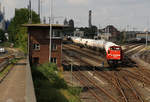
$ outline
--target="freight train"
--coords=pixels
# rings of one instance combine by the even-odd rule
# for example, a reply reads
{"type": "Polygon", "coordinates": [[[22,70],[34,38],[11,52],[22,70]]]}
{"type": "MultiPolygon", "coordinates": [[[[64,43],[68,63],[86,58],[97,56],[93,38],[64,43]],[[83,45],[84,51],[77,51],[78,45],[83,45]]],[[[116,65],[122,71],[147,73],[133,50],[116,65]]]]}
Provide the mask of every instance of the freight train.
{"type": "Polygon", "coordinates": [[[81,47],[88,47],[101,49],[105,51],[106,55],[106,57],[108,64],[112,66],[117,65],[117,64],[122,62],[123,58],[123,54],[121,46],[118,45],[112,42],[109,42],[104,40],[100,40],[88,39],[77,37],[71,37],[71,39],[74,43],[79,45],[81,47]]]}

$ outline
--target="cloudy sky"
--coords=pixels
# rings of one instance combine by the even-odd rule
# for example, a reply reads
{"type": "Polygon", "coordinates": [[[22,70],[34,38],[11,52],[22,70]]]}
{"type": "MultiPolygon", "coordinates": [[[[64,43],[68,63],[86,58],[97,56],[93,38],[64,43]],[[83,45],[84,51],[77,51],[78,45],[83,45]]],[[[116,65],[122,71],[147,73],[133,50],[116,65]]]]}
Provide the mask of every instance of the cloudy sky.
{"type": "MultiPolygon", "coordinates": [[[[62,23],[64,19],[64,18],[71,19],[71,18],[74,19],[75,23],[75,26],[88,26],[88,11],[91,10],[92,10],[93,14],[92,15],[92,24],[98,26],[100,26],[102,28],[109,24],[113,25],[119,29],[127,29],[133,30],[133,28],[137,30],[142,30],[149,25],[148,20],[150,23],[150,12],[149,14],[150,8],[150,0],[53,0],[54,10],[55,21],[59,21],[59,23],[62,23]]],[[[14,15],[14,9],[16,8],[20,8],[27,7],[28,1],[29,0],[0,0],[1,4],[6,7],[6,18],[9,19],[13,17],[14,15]]],[[[42,4],[42,16],[46,16],[48,18],[50,10],[49,11],[50,0],[41,0],[42,4]]],[[[38,0],[32,0],[32,7],[37,13],[38,0]]]]}

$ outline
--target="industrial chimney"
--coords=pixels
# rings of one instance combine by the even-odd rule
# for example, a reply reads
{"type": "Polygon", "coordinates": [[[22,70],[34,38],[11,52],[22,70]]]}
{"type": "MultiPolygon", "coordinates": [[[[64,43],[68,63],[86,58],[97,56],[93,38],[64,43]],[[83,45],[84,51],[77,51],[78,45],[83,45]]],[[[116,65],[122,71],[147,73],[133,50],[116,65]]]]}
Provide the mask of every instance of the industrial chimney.
{"type": "Polygon", "coordinates": [[[89,10],[89,28],[93,27],[92,26],[92,12],[93,11],[89,10]]]}

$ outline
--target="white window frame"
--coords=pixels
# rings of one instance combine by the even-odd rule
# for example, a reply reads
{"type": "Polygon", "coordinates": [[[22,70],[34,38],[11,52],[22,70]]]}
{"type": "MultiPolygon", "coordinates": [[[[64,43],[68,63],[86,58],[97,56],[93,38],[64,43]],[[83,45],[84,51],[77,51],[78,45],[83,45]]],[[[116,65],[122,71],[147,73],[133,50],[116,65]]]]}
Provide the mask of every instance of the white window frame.
{"type": "Polygon", "coordinates": [[[53,43],[52,44],[52,51],[56,51],[57,49],[57,44],[53,43]]]}
{"type": "Polygon", "coordinates": [[[40,44],[33,44],[33,50],[40,50],[40,44]]]}
{"type": "Polygon", "coordinates": [[[53,63],[57,64],[57,58],[55,57],[56,58],[51,58],[51,63],[53,63]]]}

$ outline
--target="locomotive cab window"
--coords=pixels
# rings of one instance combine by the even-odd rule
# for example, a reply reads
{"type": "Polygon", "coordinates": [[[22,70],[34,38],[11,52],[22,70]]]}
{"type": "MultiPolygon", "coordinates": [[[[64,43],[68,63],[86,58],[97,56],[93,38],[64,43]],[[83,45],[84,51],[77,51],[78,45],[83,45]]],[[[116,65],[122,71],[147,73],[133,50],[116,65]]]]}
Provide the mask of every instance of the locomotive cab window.
{"type": "Polygon", "coordinates": [[[112,47],[109,49],[114,50],[120,50],[120,48],[118,47],[112,47]]]}
{"type": "Polygon", "coordinates": [[[116,50],[120,50],[120,48],[116,48],[116,50]]]}

